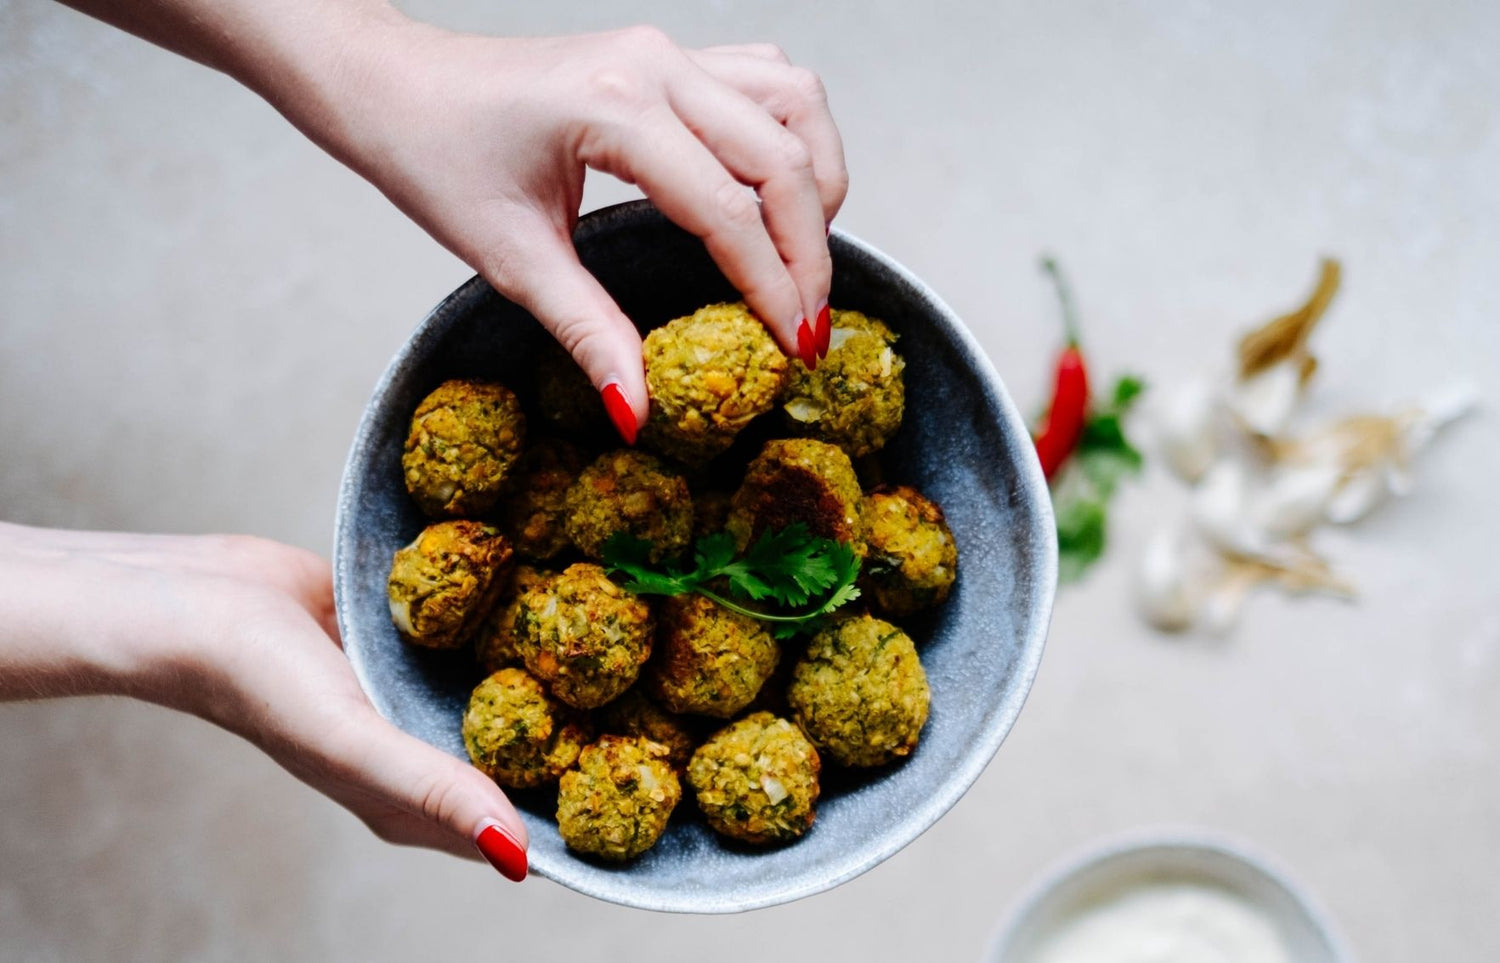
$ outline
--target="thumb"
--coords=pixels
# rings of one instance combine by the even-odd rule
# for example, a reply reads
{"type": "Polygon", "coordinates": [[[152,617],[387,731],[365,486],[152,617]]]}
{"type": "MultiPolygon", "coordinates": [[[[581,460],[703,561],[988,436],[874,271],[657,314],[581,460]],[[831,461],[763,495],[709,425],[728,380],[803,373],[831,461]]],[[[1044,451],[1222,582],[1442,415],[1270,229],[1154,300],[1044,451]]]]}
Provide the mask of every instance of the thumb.
{"type": "Polygon", "coordinates": [[[360,737],[353,755],[346,763],[366,793],[421,821],[450,839],[471,842],[496,869],[516,882],[526,877],[529,837],[523,821],[503,791],[480,771],[393,726],[371,708],[355,725],[360,737]]]}
{"type": "Polygon", "coordinates": [[[570,238],[550,227],[531,233],[525,252],[518,255],[511,283],[497,288],[529,310],[574,358],[600,393],[610,418],[626,443],[632,445],[648,414],[648,395],[644,374],[640,333],[600,284],[580,263],[570,238]]]}

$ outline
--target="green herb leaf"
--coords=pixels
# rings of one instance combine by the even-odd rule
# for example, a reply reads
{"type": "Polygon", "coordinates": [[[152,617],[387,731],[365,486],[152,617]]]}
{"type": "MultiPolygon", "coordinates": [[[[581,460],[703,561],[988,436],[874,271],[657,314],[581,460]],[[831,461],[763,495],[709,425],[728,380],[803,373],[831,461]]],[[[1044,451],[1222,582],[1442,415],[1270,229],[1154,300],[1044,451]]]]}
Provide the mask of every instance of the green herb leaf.
{"type": "Polygon", "coordinates": [[[1053,499],[1058,537],[1060,582],[1075,582],[1103,555],[1107,542],[1108,504],[1121,480],[1140,472],[1144,464],[1143,455],[1130,442],[1125,432],[1124,417],[1146,388],[1142,379],[1127,375],[1118,379],[1112,389],[1108,406],[1092,410],[1086,422],[1077,448],[1053,483],[1053,499]]]}

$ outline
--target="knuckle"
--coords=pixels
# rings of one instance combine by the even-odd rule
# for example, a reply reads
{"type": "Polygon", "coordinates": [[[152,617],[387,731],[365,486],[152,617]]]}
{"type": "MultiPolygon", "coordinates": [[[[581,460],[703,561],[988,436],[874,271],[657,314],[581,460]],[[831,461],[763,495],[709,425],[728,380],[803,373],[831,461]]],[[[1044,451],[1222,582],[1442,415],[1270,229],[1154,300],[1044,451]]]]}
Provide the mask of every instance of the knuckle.
{"type": "Polygon", "coordinates": [[[820,77],[815,71],[802,67],[789,67],[789,81],[791,86],[803,100],[819,104],[825,103],[827,99],[826,89],[820,77]]]}
{"type": "Polygon", "coordinates": [[[459,803],[463,790],[461,783],[451,778],[449,772],[443,771],[425,777],[417,798],[417,812],[424,819],[432,823],[445,825],[452,822],[458,811],[459,803]]]}
{"type": "Polygon", "coordinates": [[[782,48],[777,44],[769,42],[757,42],[749,45],[748,49],[751,54],[760,58],[779,62],[785,64],[790,64],[790,59],[782,48]]]}
{"type": "Polygon", "coordinates": [[[612,65],[596,70],[589,79],[589,87],[595,104],[607,111],[632,113],[643,109],[649,100],[649,86],[644,77],[635,71],[612,65]]]}
{"type": "Polygon", "coordinates": [[[813,168],[813,161],[811,153],[805,144],[795,135],[788,133],[782,133],[777,138],[774,149],[777,162],[779,166],[800,175],[810,175],[813,168]]]}
{"type": "Polygon", "coordinates": [[[749,189],[734,181],[725,181],[715,188],[711,196],[712,210],[718,222],[736,231],[746,230],[759,223],[760,219],[759,207],[749,189]]]}
{"type": "Polygon", "coordinates": [[[639,24],[622,29],[619,33],[620,41],[639,53],[650,56],[659,54],[668,48],[676,47],[666,32],[657,27],[647,24],[639,24]]]}

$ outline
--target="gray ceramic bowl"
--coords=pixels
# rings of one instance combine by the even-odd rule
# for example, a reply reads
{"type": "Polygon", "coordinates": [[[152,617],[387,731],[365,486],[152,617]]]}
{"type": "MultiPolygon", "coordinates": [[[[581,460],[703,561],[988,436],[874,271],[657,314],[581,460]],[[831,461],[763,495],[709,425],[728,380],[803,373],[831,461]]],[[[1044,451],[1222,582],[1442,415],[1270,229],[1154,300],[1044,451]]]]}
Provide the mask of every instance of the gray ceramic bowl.
{"type": "MultiPolygon", "coordinates": [[[[956,802],[989,762],[1017,717],[1039,664],[1055,588],[1056,546],[1049,497],[1025,427],[989,361],[956,316],[925,286],[887,256],[837,230],[830,240],[835,269],[831,302],[885,319],[901,337],[899,348],[907,362],[907,410],[903,426],[882,455],[891,481],[913,484],[943,505],[959,545],[961,571],[949,603],[927,618],[909,621],[933,689],[931,715],[918,750],[902,765],[857,774],[828,773],[815,827],[796,844],[761,852],[726,843],[710,831],[686,798],[660,844],[622,868],[600,864],[567,852],[555,828],[552,794],[514,793],[530,829],[532,870],[581,892],[618,903],[669,912],[734,912],[786,902],[831,888],[870,869],[913,840],[956,802]]],[[[413,538],[425,523],[404,489],[399,459],[411,413],[423,395],[449,376],[477,376],[500,380],[527,396],[532,354],[547,336],[531,316],[476,278],[455,291],[423,321],[378,383],[353,442],[340,492],[334,550],[338,619],[349,657],[374,706],[399,727],[463,759],[460,719],[476,675],[470,660],[405,646],[390,623],[384,590],[393,551],[413,538]]],[[[574,237],[581,259],[638,325],[648,328],[712,302],[738,298],[696,239],[670,224],[648,204],[639,201],[595,212],[581,220],[574,237]]]]}

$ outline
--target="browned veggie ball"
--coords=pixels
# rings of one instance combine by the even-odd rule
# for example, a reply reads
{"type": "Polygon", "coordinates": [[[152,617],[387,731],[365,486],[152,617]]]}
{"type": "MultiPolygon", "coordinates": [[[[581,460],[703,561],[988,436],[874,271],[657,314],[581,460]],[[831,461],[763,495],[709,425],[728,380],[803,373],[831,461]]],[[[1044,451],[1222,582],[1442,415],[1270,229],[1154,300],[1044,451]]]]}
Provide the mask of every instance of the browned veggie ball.
{"type": "Polygon", "coordinates": [[[926,677],[911,639],[895,625],[866,615],[847,619],[821,632],[810,641],[804,656],[796,663],[787,695],[796,722],[822,752],[839,764],[850,766],[877,766],[910,754],[928,717],[930,693],[926,677]]]}
{"type": "Polygon", "coordinates": [[[612,861],[624,861],[640,855],[658,842],[681,795],[680,782],[668,761],[666,748],[648,739],[606,735],[582,751],[576,767],[563,774],[559,787],[557,817],[560,834],[568,848],[612,861]]]}
{"type": "Polygon", "coordinates": [[[847,543],[862,557],[865,547],[859,513],[861,496],[859,485],[848,456],[839,447],[812,439],[782,439],[769,441],[750,465],[740,489],[735,493],[726,526],[742,550],[766,531],[778,531],[796,522],[804,523],[812,535],[847,543]]]}
{"type": "Polygon", "coordinates": [[[566,533],[580,551],[593,558],[601,558],[604,544],[616,533],[623,532],[651,543],[652,561],[676,555],[689,546],[692,528],[692,501],[685,478],[654,456],[641,452],[623,449],[602,454],[580,474],[566,495],[566,533]]]}
{"type": "Polygon", "coordinates": [[[772,410],[788,371],[788,363],[772,337],[743,303],[711,305],[652,330],[645,338],[643,356],[652,410],[641,436],[644,445],[692,466],[700,465],[729,447],[737,433],[757,416],[772,410]]]}
{"type": "Polygon", "coordinates": [[[688,767],[688,781],[695,792],[698,805],[712,828],[725,835],[756,845],[791,841],[806,832],[814,822],[819,786],[820,761],[816,749],[795,725],[768,712],[757,712],[724,728],[697,749],[688,767]]]}
{"type": "Polygon", "coordinates": [[[463,719],[462,732],[466,748],[474,765],[501,785],[514,788],[532,788],[556,781],[576,760],[591,736],[581,715],[548,697],[541,683],[520,668],[504,668],[490,675],[473,690],[463,719]]]}
{"type": "Polygon", "coordinates": [[[502,501],[501,512],[505,527],[512,535],[517,553],[524,557],[540,561],[549,560],[571,545],[566,529],[566,494],[584,466],[584,457],[576,445],[557,439],[547,439],[529,448],[521,457],[515,469],[509,495],[502,501]]]}
{"type": "Polygon", "coordinates": [[[862,580],[866,589],[885,613],[894,616],[908,615],[945,601],[956,577],[957,555],[956,543],[939,506],[908,485],[866,495],[862,513],[868,549],[862,580]]]}
{"type": "Polygon", "coordinates": [[[630,687],[650,653],[653,622],[648,603],[618,587],[598,564],[578,563],[522,595],[515,625],[519,648],[528,670],[545,682],[555,697],[572,706],[586,709],[603,705],[630,687]]]}
{"type": "Polygon", "coordinates": [[[632,737],[644,737],[666,748],[668,760],[677,771],[684,770],[697,743],[693,734],[681,717],[658,706],[636,686],[598,710],[599,730],[604,733],[632,737]]]}
{"type": "Polygon", "coordinates": [[[414,413],[402,461],[406,487],[423,512],[434,518],[484,514],[492,508],[501,495],[506,477],[521,451],[525,433],[525,419],[516,396],[503,385],[473,380],[448,380],[424,398],[414,413]]]}
{"type": "Polygon", "coordinates": [[[424,529],[412,543],[396,551],[388,581],[388,599],[393,622],[405,641],[433,649],[454,649],[462,646],[490,611],[504,585],[512,553],[511,545],[497,529],[475,521],[456,520],[435,523],[424,529]]]}
{"type": "Polygon", "coordinates": [[[552,577],[556,574],[527,565],[515,565],[489,615],[482,622],[474,634],[475,657],[484,670],[491,673],[508,666],[519,665],[523,662],[518,645],[515,623],[520,607],[520,598],[527,591],[552,577]]]}
{"type": "Polygon", "coordinates": [[[901,424],[904,411],[904,361],[892,348],[896,337],[885,324],[858,311],[831,310],[830,350],[814,371],[810,371],[799,361],[793,362],[781,403],[786,423],[792,430],[838,445],[854,458],[881,449],[901,424]]]}
{"type": "Polygon", "coordinates": [[[653,657],[646,670],[644,682],[653,696],[671,711],[729,718],[751,703],[777,666],[780,653],[778,644],[760,621],[733,611],[702,595],[691,594],[665,599],[660,608],[653,657]]]}

